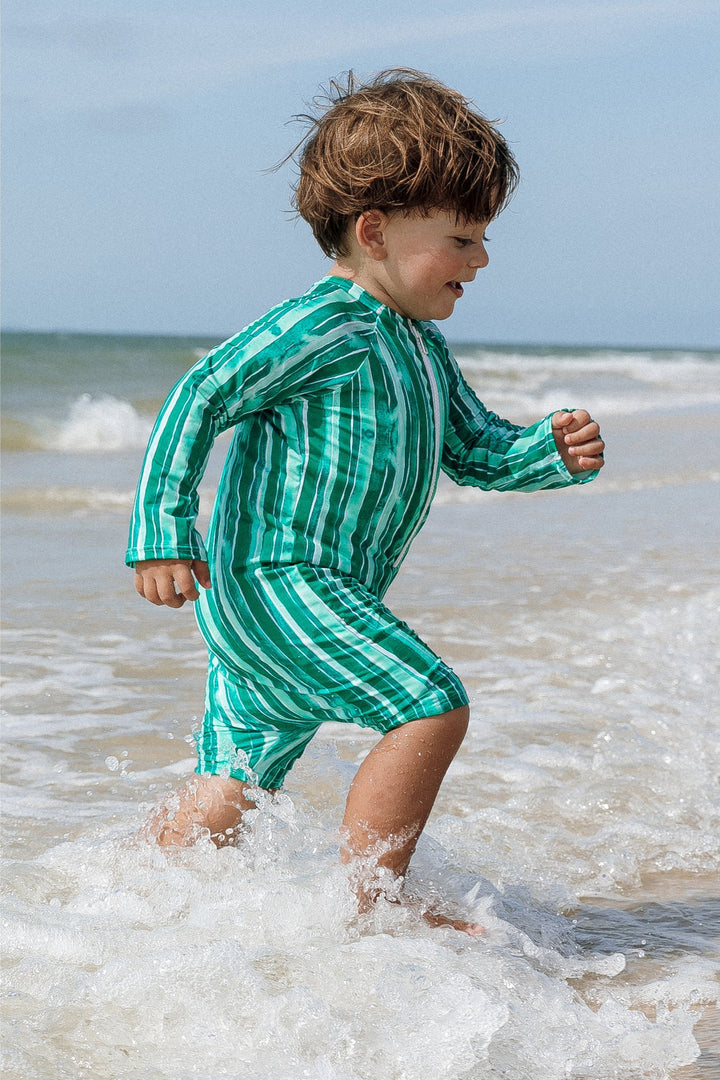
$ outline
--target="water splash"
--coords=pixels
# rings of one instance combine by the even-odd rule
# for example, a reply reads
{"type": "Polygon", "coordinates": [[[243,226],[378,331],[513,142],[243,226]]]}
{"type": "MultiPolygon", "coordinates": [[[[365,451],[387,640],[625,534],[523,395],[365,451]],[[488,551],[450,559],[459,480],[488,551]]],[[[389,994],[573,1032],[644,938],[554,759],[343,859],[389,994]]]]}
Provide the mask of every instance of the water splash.
{"type": "Polygon", "coordinates": [[[45,448],[66,452],[111,451],[145,447],[152,426],[150,420],[140,415],[129,402],[107,395],[95,397],[84,393],[72,403],[68,417],[54,433],[44,440],[45,448]]]}

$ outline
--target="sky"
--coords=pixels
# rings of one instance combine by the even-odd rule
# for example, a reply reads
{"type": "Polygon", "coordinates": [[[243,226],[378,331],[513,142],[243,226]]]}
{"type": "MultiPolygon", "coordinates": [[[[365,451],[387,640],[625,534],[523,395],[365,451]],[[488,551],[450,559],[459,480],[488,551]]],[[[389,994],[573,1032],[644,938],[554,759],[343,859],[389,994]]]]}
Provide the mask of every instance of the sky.
{"type": "Polygon", "coordinates": [[[292,163],[271,171],[302,137],[303,127],[293,120],[331,79],[351,69],[361,78],[391,66],[424,70],[463,92],[489,118],[498,122],[520,165],[521,185],[511,204],[489,230],[489,261],[442,330],[452,342],[712,348],[718,346],[718,39],[717,0],[478,0],[452,5],[432,0],[365,0],[356,6],[331,0],[122,0],[5,0],[3,26],[3,326],[10,329],[229,336],[277,302],[304,291],[330,268],[306,225],[291,214],[292,163]]]}

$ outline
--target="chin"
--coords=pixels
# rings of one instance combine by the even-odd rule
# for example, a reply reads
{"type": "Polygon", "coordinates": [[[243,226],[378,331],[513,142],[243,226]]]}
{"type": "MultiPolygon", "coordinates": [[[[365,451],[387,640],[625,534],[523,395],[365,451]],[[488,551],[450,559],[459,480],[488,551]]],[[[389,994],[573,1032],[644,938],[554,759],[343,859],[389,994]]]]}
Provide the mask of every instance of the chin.
{"type": "Polygon", "coordinates": [[[449,308],[442,311],[442,313],[439,312],[427,317],[433,321],[442,321],[448,319],[454,312],[454,302],[449,308]]]}
{"type": "Polygon", "coordinates": [[[405,313],[408,317],[417,321],[442,321],[449,318],[453,314],[456,301],[454,297],[449,300],[443,296],[434,303],[428,303],[428,307],[424,309],[420,308],[412,311],[406,310],[405,313]]]}

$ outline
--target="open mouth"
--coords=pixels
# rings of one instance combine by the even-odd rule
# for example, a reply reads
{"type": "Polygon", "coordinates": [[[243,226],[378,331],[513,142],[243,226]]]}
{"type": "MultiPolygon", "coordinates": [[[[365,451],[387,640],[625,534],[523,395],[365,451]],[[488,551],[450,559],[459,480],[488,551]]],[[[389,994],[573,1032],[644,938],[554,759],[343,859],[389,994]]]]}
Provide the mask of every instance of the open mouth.
{"type": "Polygon", "coordinates": [[[462,296],[464,291],[462,285],[459,281],[452,281],[448,283],[448,286],[458,298],[462,296]]]}

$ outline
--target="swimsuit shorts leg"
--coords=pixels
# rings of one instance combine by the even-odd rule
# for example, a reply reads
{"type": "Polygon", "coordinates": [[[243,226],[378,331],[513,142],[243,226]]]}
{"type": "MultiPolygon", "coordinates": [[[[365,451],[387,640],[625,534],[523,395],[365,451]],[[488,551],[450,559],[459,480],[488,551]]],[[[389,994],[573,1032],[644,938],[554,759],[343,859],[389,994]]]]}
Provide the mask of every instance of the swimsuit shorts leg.
{"type": "Polygon", "coordinates": [[[223,773],[270,788],[277,788],[322,723],[329,721],[355,723],[383,734],[411,720],[437,715],[467,704],[467,695],[457,675],[405,624],[395,617],[370,590],[348,575],[304,563],[260,568],[204,593],[196,603],[199,625],[209,649],[209,667],[204,724],[198,739],[198,773],[223,773]]]}

